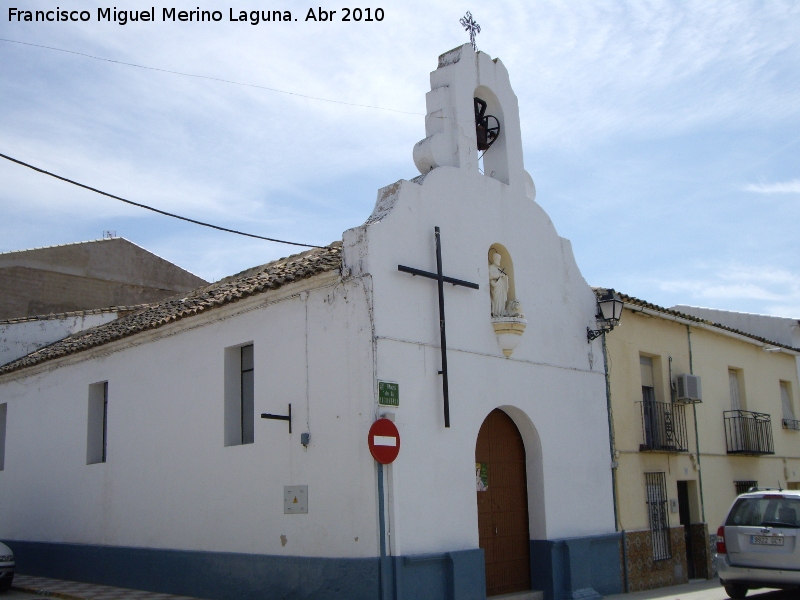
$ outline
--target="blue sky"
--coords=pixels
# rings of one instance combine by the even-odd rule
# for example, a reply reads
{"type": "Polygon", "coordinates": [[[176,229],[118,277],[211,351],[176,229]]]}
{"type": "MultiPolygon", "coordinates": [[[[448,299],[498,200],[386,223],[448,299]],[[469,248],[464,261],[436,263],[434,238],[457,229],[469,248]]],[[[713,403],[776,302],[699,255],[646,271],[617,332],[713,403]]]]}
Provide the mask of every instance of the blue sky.
{"type": "MultiPolygon", "coordinates": [[[[366,109],[104,62],[69,54],[0,41],[0,152],[119,195],[198,219],[274,237],[325,245],[370,215],[377,188],[417,174],[411,156],[412,146],[424,136],[424,97],[439,54],[468,40],[457,19],[469,8],[481,25],[478,48],[504,61],[519,99],[526,167],[537,184],[537,199],[553,220],[560,234],[571,239],[579,266],[590,285],[611,286],[660,305],[690,304],[800,318],[800,4],[793,2],[531,2],[497,1],[483,6],[431,1],[382,2],[386,17],[381,23],[302,22],[309,5],[291,1],[270,7],[292,10],[298,23],[227,23],[229,3],[203,2],[201,9],[221,9],[227,17],[221,23],[97,23],[95,3],[78,2],[60,7],[92,10],[91,23],[9,23],[8,7],[36,9],[58,4],[44,0],[25,6],[0,0],[0,37],[81,52],[120,61],[238,81],[347,102],[374,105],[417,114],[366,109]]],[[[207,230],[132,208],[0,161],[0,251],[93,239],[110,229],[211,281],[295,251],[288,247],[207,230]]]]}

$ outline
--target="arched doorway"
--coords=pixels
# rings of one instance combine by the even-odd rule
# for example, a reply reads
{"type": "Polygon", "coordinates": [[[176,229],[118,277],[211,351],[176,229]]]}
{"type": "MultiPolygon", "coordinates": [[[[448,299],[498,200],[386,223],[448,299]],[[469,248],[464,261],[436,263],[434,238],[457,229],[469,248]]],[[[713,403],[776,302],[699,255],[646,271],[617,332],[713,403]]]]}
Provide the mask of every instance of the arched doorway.
{"type": "Polygon", "coordinates": [[[475,452],[479,537],[479,544],[485,553],[487,596],[491,596],[531,589],[529,525],[525,447],[519,430],[510,417],[500,409],[495,409],[486,417],[479,431],[475,452]]]}

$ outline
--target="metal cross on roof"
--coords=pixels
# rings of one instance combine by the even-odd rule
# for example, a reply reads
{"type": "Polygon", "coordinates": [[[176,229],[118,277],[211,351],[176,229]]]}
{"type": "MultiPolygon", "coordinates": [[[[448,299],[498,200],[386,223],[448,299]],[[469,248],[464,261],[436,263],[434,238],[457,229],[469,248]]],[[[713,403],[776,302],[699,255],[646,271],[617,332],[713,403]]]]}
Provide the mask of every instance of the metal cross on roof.
{"type": "Polygon", "coordinates": [[[460,18],[460,23],[470,35],[470,42],[473,48],[473,50],[477,52],[477,47],[475,41],[475,35],[481,32],[480,25],[474,20],[470,11],[467,11],[464,17],[460,18]]]}

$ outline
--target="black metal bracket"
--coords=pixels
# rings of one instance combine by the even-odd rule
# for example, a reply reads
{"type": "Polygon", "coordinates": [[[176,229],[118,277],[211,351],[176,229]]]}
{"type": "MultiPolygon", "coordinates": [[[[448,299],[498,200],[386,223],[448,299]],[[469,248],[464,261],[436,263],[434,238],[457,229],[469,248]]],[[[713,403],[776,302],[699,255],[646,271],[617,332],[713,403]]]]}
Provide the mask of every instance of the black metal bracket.
{"type": "Polygon", "coordinates": [[[291,404],[288,404],[288,415],[280,415],[265,413],[261,413],[261,418],[266,419],[279,420],[283,420],[288,421],[289,431],[290,435],[292,432],[292,413],[291,404]]]}
{"type": "Polygon", "coordinates": [[[608,330],[604,329],[596,330],[592,330],[587,326],[587,334],[588,342],[592,342],[595,339],[599,337],[608,330]]]}

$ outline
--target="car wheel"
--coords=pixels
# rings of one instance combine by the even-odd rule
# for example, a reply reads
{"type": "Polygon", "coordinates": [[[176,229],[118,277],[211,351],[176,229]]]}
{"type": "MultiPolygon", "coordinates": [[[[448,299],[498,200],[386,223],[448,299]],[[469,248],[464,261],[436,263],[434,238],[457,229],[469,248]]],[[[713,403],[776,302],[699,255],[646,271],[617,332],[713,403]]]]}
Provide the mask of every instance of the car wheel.
{"type": "Polygon", "coordinates": [[[12,584],[13,576],[12,577],[8,577],[6,578],[0,579],[0,592],[6,592],[10,589],[12,584]]]}
{"type": "Polygon", "coordinates": [[[723,587],[728,596],[733,600],[740,600],[746,597],[748,589],[745,586],[737,584],[728,584],[723,587]]]}

